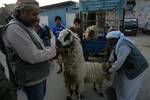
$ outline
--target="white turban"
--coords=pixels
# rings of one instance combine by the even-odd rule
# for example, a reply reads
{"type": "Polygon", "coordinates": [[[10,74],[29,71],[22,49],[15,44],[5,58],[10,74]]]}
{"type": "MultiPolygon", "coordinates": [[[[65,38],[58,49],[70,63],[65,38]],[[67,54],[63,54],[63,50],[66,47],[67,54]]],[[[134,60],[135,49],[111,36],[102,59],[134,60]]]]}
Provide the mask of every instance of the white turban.
{"type": "Polygon", "coordinates": [[[130,41],[129,42],[133,44],[135,43],[129,39],[126,37],[125,37],[123,33],[119,31],[112,31],[108,33],[107,32],[106,39],[117,38],[119,39],[116,45],[115,51],[116,55],[118,53],[119,45],[123,43],[121,42],[124,40],[130,41]]]}
{"type": "Polygon", "coordinates": [[[108,33],[107,33],[106,37],[107,39],[112,38],[119,38],[124,37],[124,34],[122,32],[118,31],[112,31],[108,33]]]}

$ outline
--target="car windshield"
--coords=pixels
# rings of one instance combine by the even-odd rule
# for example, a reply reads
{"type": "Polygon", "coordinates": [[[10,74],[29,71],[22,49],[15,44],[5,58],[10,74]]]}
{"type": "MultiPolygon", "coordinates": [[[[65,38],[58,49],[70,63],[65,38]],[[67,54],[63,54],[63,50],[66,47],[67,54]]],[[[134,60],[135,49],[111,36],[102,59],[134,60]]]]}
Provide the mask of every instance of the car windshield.
{"type": "Polygon", "coordinates": [[[125,26],[137,26],[137,19],[125,19],[124,22],[125,26]]]}

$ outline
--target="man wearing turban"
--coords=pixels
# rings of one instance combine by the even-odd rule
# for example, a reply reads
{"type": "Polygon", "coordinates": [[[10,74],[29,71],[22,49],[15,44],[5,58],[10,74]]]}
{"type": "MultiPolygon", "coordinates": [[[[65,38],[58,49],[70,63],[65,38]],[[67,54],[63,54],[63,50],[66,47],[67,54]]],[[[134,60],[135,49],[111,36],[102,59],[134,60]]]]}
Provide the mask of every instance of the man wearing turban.
{"type": "Polygon", "coordinates": [[[115,77],[113,86],[116,92],[117,98],[119,100],[136,100],[136,97],[138,94],[141,84],[142,83],[145,69],[148,67],[148,63],[145,58],[132,41],[128,39],[128,38],[124,36],[124,34],[119,31],[110,31],[106,36],[107,41],[108,39],[109,46],[110,44],[113,48],[109,61],[111,62],[111,66],[112,65],[108,71],[111,73],[115,72],[115,77]]]}

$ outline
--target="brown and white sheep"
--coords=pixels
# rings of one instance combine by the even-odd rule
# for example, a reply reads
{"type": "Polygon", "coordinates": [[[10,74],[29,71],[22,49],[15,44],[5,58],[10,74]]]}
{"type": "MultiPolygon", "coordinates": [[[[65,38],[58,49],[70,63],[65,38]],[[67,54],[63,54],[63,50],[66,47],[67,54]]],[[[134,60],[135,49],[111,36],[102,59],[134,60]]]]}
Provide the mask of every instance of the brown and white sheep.
{"type": "Polygon", "coordinates": [[[61,52],[62,58],[64,65],[64,73],[63,71],[65,81],[65,85],[69,92],[70,93],[68,97],[67,96],[67,100],[69,100],[73,97],[72,96],[74,92],[78,97],[79,100],[80,100],[81,95],[79,94],[81,93],[84,86],[84,83],[87,82],[95,83],[95,85],[97,85],[100,89],[102,86],[103,80],[109,80],[109,77],[104,70],[108,69],[107,68],[107,65],[103,63],[91,62],[89,62],[85,61],[83,54],[82,46],[81,45],[80,40],[75,33],[68,29],[63,29],[65,30],[61,31],[58,38],[61,44],[61,52]]]}

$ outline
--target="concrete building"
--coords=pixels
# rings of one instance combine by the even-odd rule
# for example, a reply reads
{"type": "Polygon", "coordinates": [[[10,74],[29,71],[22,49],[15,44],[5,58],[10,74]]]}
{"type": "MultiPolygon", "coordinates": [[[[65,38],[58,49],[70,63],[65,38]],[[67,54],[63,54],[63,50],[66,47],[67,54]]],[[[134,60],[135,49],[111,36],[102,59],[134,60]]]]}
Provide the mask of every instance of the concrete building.
{"type": "Polygon", "coordinates": [[[41,19],[40,23],[43,24],[48,24],[50,28],[53,28],[55,24],[54,20],[55,16],[60,16],[62,19],[62,24],[67,27],[68,26],[72,25],[73,23],[74,18],[76,17],[76,13],[78,13],[78,10],[77,3],[72,1],[68,1],[64,2],[56,4],[45,6],[41,7],[40,16],[40,21],[41,19]]]}
{"type": "Polygon", "coordinates": [[[6,23],[6,19],[11,15],[11,13],[13,10],[15,6],[15,4],[7,4],[9,5],[5,5],[5,6],[0,8],[0,17],[1,15],[0,20],[0,24],[5,24],[6,23]]]}
{"type": "Polygon", "coordinates": [[[102,33],[107,32],[109,26],[112,26],[114,28],[119,29],[120,25],[122,24],[123,16],[123,10],[125,6],[127,0],[79,0],[80,4],[80,10],[82,13],[82,19],[84,24],[84,28],[85,28],[92,25],[96,25],[99,31],[99,33],[102,33]]]}
{"type": "Polygon", "coordinates": [[[128,0],[127,5],[125,11],[125,18],[138,18],[139,28],[144,28],[147,23],[150,23],[150,12],[149,14],[150,10],[150,0],[128,0]]]}

